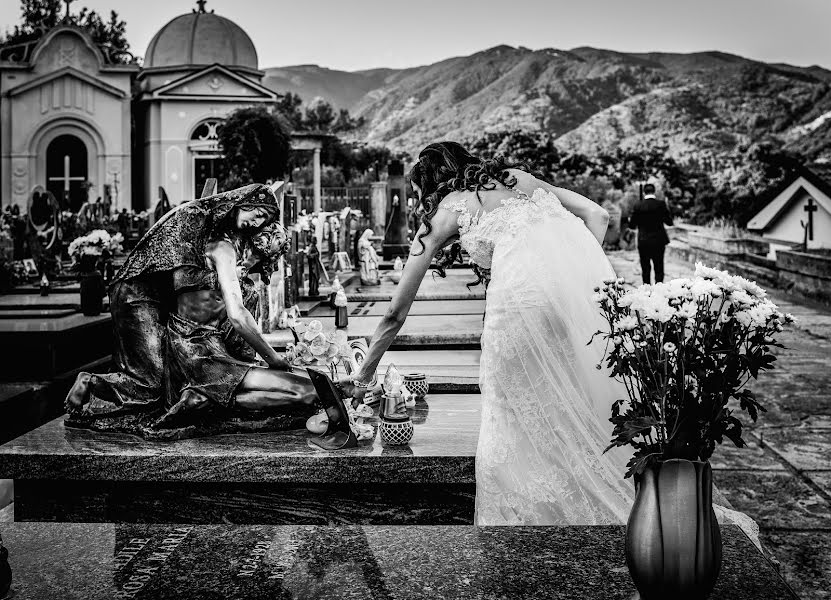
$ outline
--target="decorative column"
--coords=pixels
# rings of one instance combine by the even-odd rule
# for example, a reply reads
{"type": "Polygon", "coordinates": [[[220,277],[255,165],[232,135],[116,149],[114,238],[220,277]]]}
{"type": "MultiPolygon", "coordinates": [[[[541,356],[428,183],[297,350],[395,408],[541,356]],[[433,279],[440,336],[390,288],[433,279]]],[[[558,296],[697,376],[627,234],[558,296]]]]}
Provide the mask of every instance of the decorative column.
{"type": "Polygon", "coordinates": [[[321,150],[319,146],[314,148],[313,161],[313,172],[314,198],[313,211],[319,213],[322,211],[321,180],[321,166],[320,162],[321,150]]]}

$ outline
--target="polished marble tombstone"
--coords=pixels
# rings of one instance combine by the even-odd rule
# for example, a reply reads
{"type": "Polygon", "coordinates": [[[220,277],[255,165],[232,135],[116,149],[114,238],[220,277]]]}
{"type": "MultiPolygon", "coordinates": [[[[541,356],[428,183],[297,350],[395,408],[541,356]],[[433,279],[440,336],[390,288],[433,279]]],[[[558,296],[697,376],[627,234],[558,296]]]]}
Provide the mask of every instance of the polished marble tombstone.
{"type": "Polygon", "coordinates": [[[309,443],[312,434],[302,430],[274,433],[237,434],[166,442],[150,441],[126,434],[106,434],[66,427],[59,418],[0,447],[0,478],[15,479],[15,519],[20,520],[91,522],[260,523],[458,524],[472,523],[475,488],[474,464],[480,417],[480,396],[431,394],[411,411],[416,433],[408,447],[384,447],[378,435],[353,449],[331,452],[321,451],[309,443]]]}
{"type": "MultiPolygon", "coordinates": [[[[631,600],[635,592],[624,562],[624,527],[540,527],[404,526],[275,526],[98,524],[80,523],[11,523],[3,526],[4,542],[9,549],[14,578],[11,597],[44,600],[134,598],[176,599],[229,598],[340,599],[344,598],[425,599],[443,598],[488,600],[510,598],[631,600]]],[[[724,527],[724,566],[710,600],[784,600],[796,597],[772,567],[737,527],[724,527]]]]}

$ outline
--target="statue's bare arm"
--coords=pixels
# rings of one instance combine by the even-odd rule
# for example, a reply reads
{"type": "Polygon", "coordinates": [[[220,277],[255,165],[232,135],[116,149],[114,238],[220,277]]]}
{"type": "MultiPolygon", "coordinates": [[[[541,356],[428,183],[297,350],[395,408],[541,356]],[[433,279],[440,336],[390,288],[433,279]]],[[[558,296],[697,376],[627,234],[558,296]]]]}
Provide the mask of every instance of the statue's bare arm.
{"type": "Polygon", "coordinates": [[[229,242],[219,241],[208,246],[206,253],[215,268],[220,289],[225,305],[227,316],[233,327],[243,338],[272,368],[288,370],[289,366],[266,341],[258,329],[255,319],[244,305],[241,288],[236,269],[237,254],[234,248],[229,242]]]}
{"type": "Polygon", "coordinates": [[[578,193],[564,188],[557,187],[526,172],[516,169],[511,169],[510,173],[516,177],[518,186],[525,190],[533,190],[540,188],[553,192],[558,198],[564,207],[583,221],[599,243],[603,242],[609,222],[609,215],[607,211],[594,202],[578,193]]]}

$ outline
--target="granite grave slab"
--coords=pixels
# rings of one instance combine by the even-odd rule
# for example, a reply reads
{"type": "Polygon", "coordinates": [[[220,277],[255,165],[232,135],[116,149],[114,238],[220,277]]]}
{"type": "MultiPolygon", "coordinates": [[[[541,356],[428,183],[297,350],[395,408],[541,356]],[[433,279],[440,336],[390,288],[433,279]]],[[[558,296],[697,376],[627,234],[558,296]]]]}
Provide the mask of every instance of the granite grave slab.
{"type": "Polygon", "coordinates": [[[307,431],[219,436],[168,442],[151,442],[125,434],[104,434],[66,427],[59,418],[0,447],[0,478],[15,479],[15,517],[20,520],[163,522],[330,523],[472,523],[475,486],[474,464],[480,417],[480,396],[431,394],[411,411],[416,433],[408,447],[384,447],[378,435],[354,449],[328,453],[311,446],[307,431]]]}
{"type": "MultiPolygon", "coordinates": [[[[245,526],[12,523],[2,526],[14,573],[13,597],[47,600],[134,598],[177,599],[225,598],[334,599],[352,598],[419,599],[537,599],[630,600],[635,592],[624,562],[624,527],[381,527],[245,526]]],[[[736,526],[723,527],[724,553],[723,569],[710,600],[783,600],[797,598],[774,569],[736,526]]]]}
{"type": "Polygon", "coordinates": [[[29,380],[40,381],[47,380],[110,355],[112,346],[112,330],[110,313],[106,312],[94,317],[88,317],[78,312],[64,316],[35,319],[0,319],[0,363],[2,367],[2,378],[7,381],[18,381],[29,380]]]}

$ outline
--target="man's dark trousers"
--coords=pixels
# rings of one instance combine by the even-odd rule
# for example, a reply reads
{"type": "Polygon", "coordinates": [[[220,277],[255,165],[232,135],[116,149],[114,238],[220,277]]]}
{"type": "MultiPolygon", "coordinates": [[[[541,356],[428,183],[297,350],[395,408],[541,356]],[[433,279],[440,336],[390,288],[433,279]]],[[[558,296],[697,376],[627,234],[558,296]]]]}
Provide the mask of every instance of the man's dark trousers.
{"type": "Polygon", "coordinates": [[[646,285],[652,282],[650,280],[651,268],[654,264],[655,278],[655,282],[662,282],[664,278],[664,257],[666,245],[661,243],[654,243],[639,244],[638,248],[643,281],[646,285]]]}

